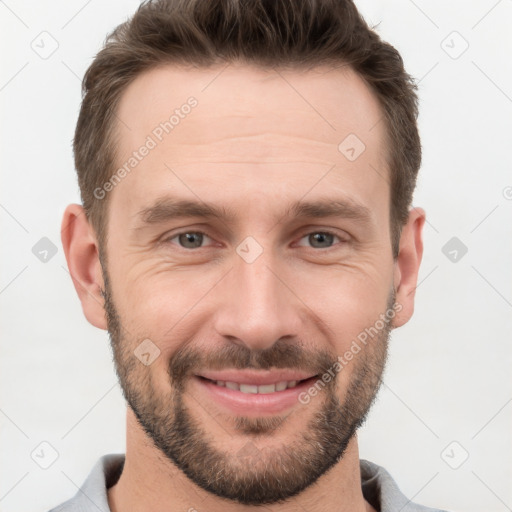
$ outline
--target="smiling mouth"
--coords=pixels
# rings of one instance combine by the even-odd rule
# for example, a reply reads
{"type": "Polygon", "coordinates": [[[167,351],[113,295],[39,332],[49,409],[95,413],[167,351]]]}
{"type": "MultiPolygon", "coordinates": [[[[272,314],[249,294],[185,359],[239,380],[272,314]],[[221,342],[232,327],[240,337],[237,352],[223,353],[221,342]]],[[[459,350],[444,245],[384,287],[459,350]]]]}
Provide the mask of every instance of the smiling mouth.
{"type": "Polygon", "coordinates": [[[248,394],[271,394],[284,391],[287,389],[292,389],[309,381],[313,382],[318,376],[313,376],[305,379],[299,380],[280,381],[261,385],[246,383],[239,383],[231,381],[214,380],[206,378],[202,376],[197,376],[202,380],[215,384],[217,386],[226,388],[235,391],[239,391],[248,394]]]}

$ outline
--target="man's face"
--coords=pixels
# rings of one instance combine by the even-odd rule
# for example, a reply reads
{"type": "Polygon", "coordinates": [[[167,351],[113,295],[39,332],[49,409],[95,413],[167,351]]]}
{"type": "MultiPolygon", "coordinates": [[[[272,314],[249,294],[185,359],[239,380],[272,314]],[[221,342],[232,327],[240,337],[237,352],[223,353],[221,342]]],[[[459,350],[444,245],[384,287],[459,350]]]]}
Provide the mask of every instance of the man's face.
{"type": "Polygon", "coordinates": [[[125,396],[142,427],[158,448],[197,484],[211,493],[248,504],[274,503],[304,490],[338,461],[367,412],[378,389],[385,362],[390,323],[377,322],[392,307],[395,297],[389,218],[389,192],[384,125],[378,103],[358,76],[344,67],[311,71],[265,71],[233,64],[225,68],[184,70],[169,66],[140,75],[123,95],[118,111],[117,166],[122,167],[143,144],[150,148],[109,194],[107,258],[104,270],[106,309],[117,370],[125,396]],[[182,200],[215,207],[217,216],[189,212],[182,203],[177,215],[173,205],[182,200]],[[349,361],[344,355],[363,331],[381,326],[349,361]],[[334,376],[312,394],[307,391],[330,370],[334,376]],[[173,128],[162,126],[178,108],[173,128]],[[192,96],[196,103],[192,108],[180,108],[192,96]]]}

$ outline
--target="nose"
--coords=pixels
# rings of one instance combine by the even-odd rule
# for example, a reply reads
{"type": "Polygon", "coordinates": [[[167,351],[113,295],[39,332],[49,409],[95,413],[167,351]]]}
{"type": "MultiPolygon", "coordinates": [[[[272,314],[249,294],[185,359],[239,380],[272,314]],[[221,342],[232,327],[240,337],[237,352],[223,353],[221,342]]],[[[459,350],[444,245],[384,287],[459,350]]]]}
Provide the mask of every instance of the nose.
{"type": "Polygon", "coordinates": [[[235,343],[242,344],[252,350],[265,350],[281,339],[298,337],[300,332],[301,309],[303,305],[293,292],[292,276],[270,255],[264,251],[256,260],[250,263],[235,255],[233,268],[222,282],[222,287],[219,291],[220,298],[215,317],[215,329],[221,335],[235,343]]]}

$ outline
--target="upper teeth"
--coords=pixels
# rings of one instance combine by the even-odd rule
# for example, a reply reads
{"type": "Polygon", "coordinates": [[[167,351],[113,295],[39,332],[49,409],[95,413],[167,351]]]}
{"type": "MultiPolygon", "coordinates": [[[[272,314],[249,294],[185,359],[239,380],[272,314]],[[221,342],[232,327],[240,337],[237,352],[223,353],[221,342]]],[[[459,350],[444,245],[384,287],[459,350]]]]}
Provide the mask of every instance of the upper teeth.
{"type": "Polygon", "coordinates": [[[226,387],[233,390],[238,390],[244,393],[254,393],[265,394],[272,393],[278,391],[282,391],[288,388],[296,387],[298,381],[294,380],[292,381],[283,381],[272,384],[260,385],[260,386],[248,384],[240,384],[235,382],[225,381],[216,381],[217,385],[226,387]]]}

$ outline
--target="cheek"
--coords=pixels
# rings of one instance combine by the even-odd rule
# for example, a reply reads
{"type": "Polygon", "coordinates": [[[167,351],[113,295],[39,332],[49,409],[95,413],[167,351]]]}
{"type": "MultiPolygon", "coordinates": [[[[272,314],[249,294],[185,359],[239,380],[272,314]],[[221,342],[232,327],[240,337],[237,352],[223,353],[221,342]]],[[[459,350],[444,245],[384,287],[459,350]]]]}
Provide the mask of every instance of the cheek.
{"type": "Polygon", "coordinates": [[[207,295],[210,302],[213,298],[207,294],[218,281],[218,273],[213,270],[206,272],[198,267],[181,270],[175,269],[159,261],[148,259],[142,262],[138,262],[130,266],[118,267],[112,279],[116,284],[114,291],[114,299],[123,324],[132,339],[142,339],[149,338],[159,346],[162,356],[169,358],[177,348],[178,340],[174,344],[173,340],[187,339],[191,329],[200,328],[205,319],[201,314],[201,302],[207,295]]]}
{"type": "MultiPolygon", "coordinates": [[[[226,288],[228,280],[219,284],[220,279],[229,269],[229,265],[201,265],[177,266],[158,257],[136,254],[125,254],[114,260],[120,263],[112,267],[111,276],[115,302],[124,325],[131,333],[158,340],[166,347],[172,339],[179,339],[178,334],[186,324],[188,333],[194,323],[199,330],[208,320],[208,316],[214,312],[221,295],[228,305],[232,294],[226,288]]],[[[386,261],[375,256],[377,251],[370,251],[347,259],[343,264],[315,265],[301,263],[299,268],[287,264],[279,265],[281,278],[286,282],[297,296],[326,326],[325,335],[340,347],[334,347],[339,351],[367,326],[374,323],[385,306],[392,277],[391,266],[385,267],[386,261]]]]}
{"type": "Polygon", "coordinates": [[[375,265],[368,265],[365,269],[355,265],[335,269],[331,269],[322,275],[317,274],[306,277],[295,278],[297,293],[318,317],[325,322],[331,330],[328,334],[330,338],[334,337],[342,345],[348,342],[362,330],[375,322],[385,310],[391,289],[392,273],[390,269],[379,268],[375,265]]]}
{"type": "Polygon", "coordinates": [[[385,312],[386,297],[381,295],[378,301],[370,302],[351,297],[345,298],[340,298],[324,308],[318,315],[329,328],[327,335],[332,341],[331,343],[336,354],[341,355],[351,348],[351,346],[365,330],[371,328],[379,320],[381,315],[385,312]]]}

